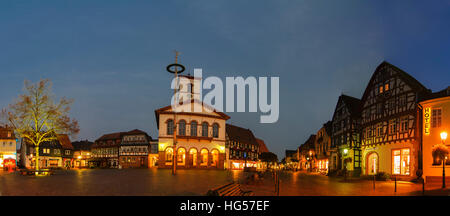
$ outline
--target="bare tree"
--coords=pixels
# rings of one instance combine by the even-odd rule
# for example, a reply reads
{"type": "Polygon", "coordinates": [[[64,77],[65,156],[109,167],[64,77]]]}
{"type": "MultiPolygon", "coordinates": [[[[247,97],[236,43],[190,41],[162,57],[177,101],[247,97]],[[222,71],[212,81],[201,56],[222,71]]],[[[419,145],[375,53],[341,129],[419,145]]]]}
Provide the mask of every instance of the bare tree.
{"type": "Polygon", "coordinates": [[[61,134],[76,135],[79,131],[78,122],[68,116],[73,100],[69,100],[64,97],[57,102],[55,102],[51,89],[52,84],[50,80],[46,79],[42,79],[36,83],[32,83],[26,80],[24,84],[24,93],[18,97],[14,103],[10,104],[8,108],[2,110],[2,115],[7,122],[12,126],[16,134],[22,138],[22,146],[24,143],[30,143],[35,147],[36,153],[36,159],[35,168],[37,172],[39,169],[39,146],[44,142],[52,141],[57,139],[57,134],[61,134]]]}

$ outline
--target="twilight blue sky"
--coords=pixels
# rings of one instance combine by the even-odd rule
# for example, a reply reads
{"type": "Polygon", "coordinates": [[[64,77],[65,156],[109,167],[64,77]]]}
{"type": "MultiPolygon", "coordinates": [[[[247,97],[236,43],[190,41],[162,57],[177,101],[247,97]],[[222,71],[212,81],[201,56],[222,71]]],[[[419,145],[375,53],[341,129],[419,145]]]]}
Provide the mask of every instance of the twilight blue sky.
{"type": "Polygon", "coordinates": [[[50,78],[54,83],[54,91],[58,97],[65,96],[75,99],[71,115],[80,121],[81,130],[77,138],[94,140],[104,133],[128,130],[138,128],[146,131],[153,137],[158,136],[153,110],[168,105],[171,94],[169,74],[165,72],[165,66],[173,61],[173,49],[182,51],[181,61],[192,74],[194,66],[203,68],[203,76],[280,76],[280,120],[275,124],[259,124],[259,113],[228,113],[231,117],[230,123],[252,129],[256,136],[265,140],[270,150],[283,157],[285,148],[294,149],[304,142],[311,133],[315,133],[332,116],[338,96],[342,93],[357,97],[361,96],[370,77],[378,64],[385,60],[403,69],[433,91],[440,90],[450,85],[450,1],[303,1],[210,1],[206,0],[186,1],[118,1],[114,0],[94,1],[22,1],[0,1],[0,107],[4,107],[21,93],[24,79],[36,81],[42,78],[50,78]]]}

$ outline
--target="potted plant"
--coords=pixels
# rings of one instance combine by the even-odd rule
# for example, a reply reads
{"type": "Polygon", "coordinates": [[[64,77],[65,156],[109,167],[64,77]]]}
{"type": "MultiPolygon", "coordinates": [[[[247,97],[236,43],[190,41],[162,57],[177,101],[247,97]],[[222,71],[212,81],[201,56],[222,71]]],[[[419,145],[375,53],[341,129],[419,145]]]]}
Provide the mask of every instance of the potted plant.
{"type": "Polygon", "coordinates": [[[445,167],[446,159],[449,154],[449,150],[446,145],[440,144],[436,144],[438,145],[433,146],[432,152],[432,156],[435,158],[437,158],[441,161],[442,161],[443,166],[442,188],[445,188],[445,167]]]}

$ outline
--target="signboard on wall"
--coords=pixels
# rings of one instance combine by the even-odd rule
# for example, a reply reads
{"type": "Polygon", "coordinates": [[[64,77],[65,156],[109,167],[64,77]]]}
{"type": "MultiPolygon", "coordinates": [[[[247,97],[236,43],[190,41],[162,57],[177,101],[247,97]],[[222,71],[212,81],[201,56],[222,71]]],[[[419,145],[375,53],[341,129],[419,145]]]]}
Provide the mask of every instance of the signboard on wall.
{"type": "Polygon", "coordinates": [[[424,118],[423,116],[424,122],[423,120],[424,124],[424,133],[425,135],[429,135],[430,133],[430,128],[431,112],[431,107],[430,109],[429,107],[424,109],[424,118]]]}

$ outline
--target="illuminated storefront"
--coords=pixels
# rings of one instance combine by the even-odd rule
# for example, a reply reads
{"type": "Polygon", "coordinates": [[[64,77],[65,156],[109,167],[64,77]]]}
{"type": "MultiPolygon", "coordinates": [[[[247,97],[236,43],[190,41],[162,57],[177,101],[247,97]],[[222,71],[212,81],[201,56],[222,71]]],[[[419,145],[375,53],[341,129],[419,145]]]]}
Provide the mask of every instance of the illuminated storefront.
{"type": "Polygon", "coordinates": [[[258,168],[258,162],[252,161],[248,161],[247,163],[244,161],[238,161],[232,160],[231,163],[231,169],[236,170],[243,170],[245,166],[246,167],[253,168],[258,168]]]}
{"type": "MultiPolygon", "coordinates": [[[[432,149],[438,144],[443,144],[449,148],[450,148],[450,139],[443,140],[441,136],[442,133],[450,134],[450,88],[435,93],[427,100],[420,102],[423,112],[422,111],[423,122],[422,127],[423,137],[422,141],[423,151],[423,176],[426,182],[442,182],[442,170],[443,162],[438,158],[434,158],[432,154],[432,149]]],[[[450,170],[450,160],[446,159],[445,169],[450,170]]],[[[447,173],[446,181],[450,182],[450,177],[447,173]]]]}
{"type": "MultiPolygon", "coordinates": [[[[16,139],[14,133],[12,129],[7,127],[1,127],[0,125],[0,167],[1,169],[6,168],[6,163],[10,164],[10,163],[14,162],[15,165],[17,159],[16,156],[16,139]]],[[[9,168],[12,165],[8,165],[9,168]]]]}
{"type": "Polygon", "coordinates": [[[409,148],[405,148],[403,149],[397,149],[392,151],[392,162],[393,166],[392,171],[393,169],[392,174],[397,175],[406,175],[406,176],[410,175],[410,150],[409,148]]]}

